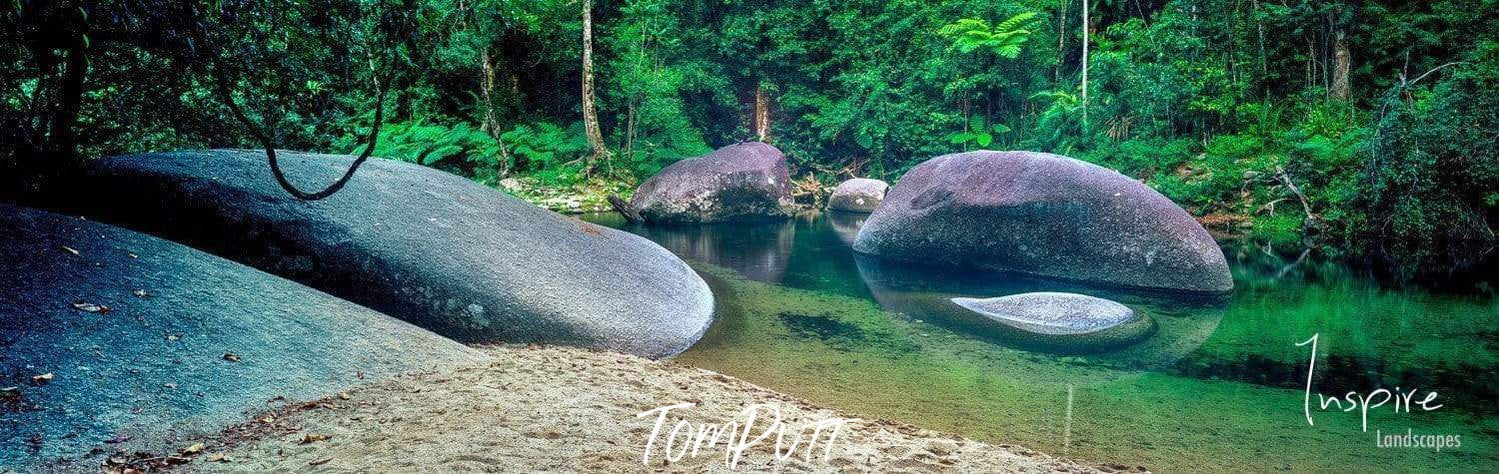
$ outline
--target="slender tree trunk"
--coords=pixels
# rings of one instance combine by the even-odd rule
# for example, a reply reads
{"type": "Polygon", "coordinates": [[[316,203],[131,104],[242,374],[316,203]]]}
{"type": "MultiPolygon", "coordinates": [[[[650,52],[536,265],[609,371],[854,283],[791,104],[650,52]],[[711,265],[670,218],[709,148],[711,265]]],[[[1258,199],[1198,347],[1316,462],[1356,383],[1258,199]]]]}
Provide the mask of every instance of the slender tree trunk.
{"type": "Polygon", "coordinates": [[[498,145],[500,154],[500,170],[499,177],[503,178],[515,170],[519,170],[522,165],[518,160],[512,164],[512,158],[507,147],[501,137],[500,126],[497,119],[492,94],[495,84],[495,77],[493,63],[487,48],[482,53],[481,95],[484,105],[484,117],[481,129],[487,132],[498,145]]]}
{"type": "Polygon", "coordinates": [[[1062,0],[1060,10],[1058,36],[1059,41],[1058,52],[1058,63],[1056,68],[1055,77],[1056,82],[1060,83],[1063,67],[1065,60],[1065,47],[1067,11],[1070,1],[1068,0],[1062,0]]]}
{"type": "Polygon", "coordinates": [[[1082,23],[1083,40],[1082,41],[1082,60],[1081,83],[1081,99],[1083,110],[1083,121],[1085,128],[1087,124],[1088,110],[1088,84],[1090,24],[1089,11],[1089,0],[1083,0],[1082,23]]]}
{"type": "Polygon", "coordinates": [[[1349,100],[1351,86],[1349,77],[1351,64],[1350,52],[1345,39],[1345,32],[1340,29],[1334,35],[1334,63],[1332,77],[1331,94],[1334,99],[1345,102],[1349,100]]]}
{"type": "Polygon", "coordinates": [[[1263,87],[1262,99],[1268,100],[1269,94],[1269,85],[1266,79],[1268,76],[1268,59],[1266,54],[1265,37],[1265,27],[1263,21],[1259,20],[1258,14],[1260,7],[1259,1],[1253,2],[1253,10],[1255,14],[1258,39],[1260,73],[1259,80],[1263,87]]]}
{"type": "Polygon", "coordinates": [[[768,142],[771,123],[769,107],[769,100],[762,85],[757,85],[755,94],[754,117],[754,128],[758,140],[762,142],[768,142]]]}
{"type": "Polygon", "coordinates": [[[583,117],[585,124],[585,134],[592,151],[590,168],[608,159],[610,154],[603,141],[594,97],[592,53],[591,12],[592,0],[584,0],[582,8],[583,19],[582,34],[582,101],[583,117]]]}

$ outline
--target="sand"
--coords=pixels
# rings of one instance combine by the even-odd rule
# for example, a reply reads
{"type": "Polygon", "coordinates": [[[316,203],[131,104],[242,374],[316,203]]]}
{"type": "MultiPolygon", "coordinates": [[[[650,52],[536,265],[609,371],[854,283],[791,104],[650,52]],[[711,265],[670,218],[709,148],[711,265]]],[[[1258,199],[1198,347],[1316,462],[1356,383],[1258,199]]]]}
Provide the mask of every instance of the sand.
{"type": "MultiPolygon", "coordinates": [[[[688,420],[695,431],[704,423],[744,422],[743,409],[760,402],[779,406],[787,427],[787,442],[809,421],[856,417],[707,370],[615,353],[563,347],[488,346],[481,349],[495,356],[496,362],[445,372],[407,374],[314,401],[292,402],[225,431],[180,455],[178,471],[539,471],[728,471],[723,443],[672,462],[663,459],[661,444],[678,418],[688,420]],[[695,407],[673,410],[652,449],[649,466],[641,464],[644,446],[657,420],[654,415],[638,418],[637,413],[682,402],[696,403],[695,407]]],[[[774,436],[750,448],[736,466],[739,471],[903,471],[1016,472],[1093,471],[1092,467],[1058,459],[1020,447],[989,444],[893,422],[866,419],[844,425],[824,456],[826,433],[813,448],[810,460],[804,447],[788,460],[773,457],[774,436]]],[[[751,438],[766,427],[769,411],[762,411],[751,438]]]]}

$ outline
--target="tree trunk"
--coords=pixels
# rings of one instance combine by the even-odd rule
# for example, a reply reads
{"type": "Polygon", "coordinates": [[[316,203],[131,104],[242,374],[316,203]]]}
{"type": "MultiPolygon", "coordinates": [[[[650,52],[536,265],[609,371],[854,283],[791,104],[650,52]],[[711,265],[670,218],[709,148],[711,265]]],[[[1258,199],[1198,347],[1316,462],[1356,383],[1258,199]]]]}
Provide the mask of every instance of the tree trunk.
{"type": "Polygon", "coordinates": [[[1346,102],[1350,95],[1350,73],[1351,61],[1349,48],[1345,40],[1345,32],[1340,29],[1334,35],[1334,63],[1331,90],[1331,94],[1334,99],[1346,102]]]}
{"type": "Polygon", "coordinates": [[[594,96],[592,55],[591,10],[592,0],[584,0],[582,10],[583,17],[582,34],[582,101],[583,117],[585,124],[585,134],[592,151],[590,158],[590,168],[609,158],[609,153],[603,141],[594,96]]]}
{"type": "Polygon", "coordinates": [[[769,100],[762,85],[757,85],[755,93],[753,128],[759,141],[764,142],[768,142],[771,123],[769,107],[769,100]]]}
{"type": "Polygon", "coordinates": [[[1089,54],[1089,30],[1090,26],[1089,11],[1089,0],[1083,0],[1082,23],[1083,38],[1082,43],[1081,95],[1083,122],[1086,130],[1088,112],[1088,76],[1089,54]]]}
{"type": "Polygon", "coordinates": [[[494,68],[490,55],[487,48],[481,53],[482,59],[481,96],[484,104],[484,117],[481,129],[488,133],[498,146],[500,154],[500,167],[499,178],[507,177],[512,171],[518,171],[522,164],[518,161],[512,164],[512,158],[507,147],[501,137],[501,131],[495,111],[492,94],[495,84],[494,68]]]}
{"type": "Polygon", "coordinates": [[[1056,67],[1055,78],[1056,82],[1060,83],[1065,56],[1065,48],[1067,9],[1071,0],[1062,0],[1059,12],[1059,23],[1058,36],[1059,40],[1058,53],[1058,63],[1056,67]]]}

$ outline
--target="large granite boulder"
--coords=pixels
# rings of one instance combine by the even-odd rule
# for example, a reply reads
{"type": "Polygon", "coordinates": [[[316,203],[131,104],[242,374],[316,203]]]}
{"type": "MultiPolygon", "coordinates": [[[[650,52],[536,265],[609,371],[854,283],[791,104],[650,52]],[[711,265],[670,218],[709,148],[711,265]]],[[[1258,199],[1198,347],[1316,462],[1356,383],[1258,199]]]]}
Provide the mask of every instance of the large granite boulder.
{"type": "Polygon", "coordinates": [[[455,368],[488,360],[481,353],[417,327],[301,285],[172,242],[75,217],[0,205],[0,471],[97,471],[101,458],[118,450],[174,455],[187,437],[212,434],[254,412],[276,408],[278,401],[318,399],[360,383],[408,371],[455,368]]]}
{"type": "Polygon", "coordinates": [[[909,170],[862,227],[854,246],[856,251],[892,260],[1017,271],[1061,279],[1124,287],[1220,293],[1230,291],[1234,285],[1223,254],[1208,232],[1185,211],[1144,184],[1106,168],[1062,156],[1042,153],[980,151],[939,156],[909,170]]]}
{"type": "Polygon", "coordinates": [[[704,156],[679,161],[666,167],[640,185],[629,204],[648,222],[694,223],[781,218],[791,215],[790,207],[793,203],[790,174],[783,154],[773,146],[758,142],[747,142],[724,147],[704,156]]]}
{"type": "MultiPolygon", "coordinates": [[[[84,185],[93,190],[79,205],[81,212],[165,236],[312,286],[464,342],[508,341],[570,344],[616,350],[651,357],[669,356],[685,350],[703,334],[712,319],[713,297],[705,282],[679,258],[644,238],[558,215],[457,176],[417,165],[382,159],[369,160],[343,190],[325,200],[306,202],[290,198],[274,181],[261,151],[212,150],[118,156],[95,162],[84,185]]],[[[277,154],[287,175],[307,189],[330,183],[346,169],[353,157],[284,152],[277,154]]]]}
{"type": "Polygon", "coordinates": [[[880,180],[864,178],[853,178],[840,183],[834,190],[829,199],[829,209],[837,211],[858,212],[870,213],[874,211],[883,200],[889,187],[888,183],[880,180]]]}

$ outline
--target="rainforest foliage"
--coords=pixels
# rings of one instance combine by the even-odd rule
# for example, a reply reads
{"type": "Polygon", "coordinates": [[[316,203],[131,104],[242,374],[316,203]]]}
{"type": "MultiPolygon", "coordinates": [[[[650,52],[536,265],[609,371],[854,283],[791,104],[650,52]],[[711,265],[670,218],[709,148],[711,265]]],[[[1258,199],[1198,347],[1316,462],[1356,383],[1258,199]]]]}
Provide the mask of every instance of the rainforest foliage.
{"type": "Polygon", "coordinates": [[[494,186],[511,176],[538,187],[570,188],[602,183],[633,184],[671,162],[742,140],[765,140],[785,150],[804,189],[858,175],[897,180],[904,170],[932,156],[971,149],[1025,149],[1065,154],[1107,166],[1147,182],[1212,225],[1281,238],[1493,239],[1499,201],[1499,1],[1119,0],[371,0],[59,1],[19,0],[5,4],[0,79],[0,167],[7,196],[60,185],[69,166],[97,156],[179,148],[263,146],[262,135],[277,147],[349,153],[361,152],[378,111],[384,114],[373,154],[450,170],[494,186]]]}

